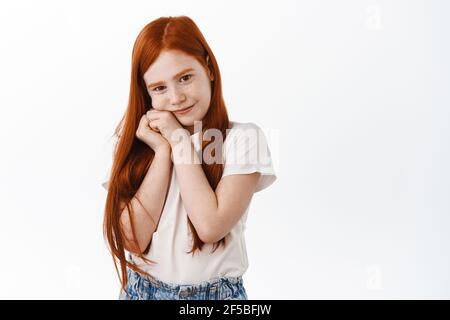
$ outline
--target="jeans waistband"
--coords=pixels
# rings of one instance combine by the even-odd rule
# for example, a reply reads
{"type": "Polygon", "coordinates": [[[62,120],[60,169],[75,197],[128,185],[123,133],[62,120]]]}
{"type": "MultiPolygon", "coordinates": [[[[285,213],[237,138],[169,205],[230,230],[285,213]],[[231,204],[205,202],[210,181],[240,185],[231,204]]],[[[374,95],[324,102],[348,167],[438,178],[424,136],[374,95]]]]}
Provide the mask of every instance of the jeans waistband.
{"type": "Polygon", "coordinates": [[[145,286],[150,284],[159,288],[171,291],[175,291],[177,292],[181,289],[185,290],[189,289],[206,290],[210,290],[211,287],[217,287],[224,283],[228,283],[234,285],[242,285],[243,281],[242,276],[235,277],[225,276],[220,276],[204,281],[198,283],[186,284],[179,284],[162,281],[150,275],[145,275],[137,272],[131,269],[128,269],[128,275],[131,277],[141,277],[144,281],[143,285],[145,286]]]}

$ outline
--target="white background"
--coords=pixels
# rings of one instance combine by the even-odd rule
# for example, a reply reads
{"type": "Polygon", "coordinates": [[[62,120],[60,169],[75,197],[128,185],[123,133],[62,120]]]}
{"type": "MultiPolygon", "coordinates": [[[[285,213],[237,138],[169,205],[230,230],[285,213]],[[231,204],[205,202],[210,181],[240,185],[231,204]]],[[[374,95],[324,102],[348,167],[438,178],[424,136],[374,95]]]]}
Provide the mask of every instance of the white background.
{"type": "Polygon", "coordinates": [[[249,299],[349,299],[450,298],[450,128],[449,1],[311,1],[124,1],[14,1],[0,2],[0,135],[1,139],[0,176],[1,217],[0,228],[0,299],[117,299],[119,283],[101,231],[106,192],[101,186],[111,166],[114,129],[125,110],[128,99],[132,46],[139,31],[152,20],[165,15],[188,15],[197,23],[215,54],[222,75],[224,96],[231,120],[256,123],[267,132],[279,179],[271,187],[254,196],[248,218],[246,235],[250,265],[244,278],[249,299]]]}

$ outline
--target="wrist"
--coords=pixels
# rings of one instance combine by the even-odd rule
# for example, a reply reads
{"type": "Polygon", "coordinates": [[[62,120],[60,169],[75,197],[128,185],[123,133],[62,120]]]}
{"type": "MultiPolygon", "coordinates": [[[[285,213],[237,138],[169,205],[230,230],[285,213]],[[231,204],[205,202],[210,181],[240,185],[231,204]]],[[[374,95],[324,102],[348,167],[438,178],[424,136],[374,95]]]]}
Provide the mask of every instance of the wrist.
{"type": "Polygon", "coordinates": [[[167,140],[169,143],[169,145],[172,150],[179,145],[182,144],[190,143],[191,141],[190,135],[188,131],[185,129],[178,129],[174,131],[173,131],[171,135],[167,140]]]}
{"type": "Polygon", "coordinates": [[[166,156],[171,154],[171,148],[169,144],[166,145],[168,146],[164,146],[158,147],[155,151],[155,156],[166,156]]]}

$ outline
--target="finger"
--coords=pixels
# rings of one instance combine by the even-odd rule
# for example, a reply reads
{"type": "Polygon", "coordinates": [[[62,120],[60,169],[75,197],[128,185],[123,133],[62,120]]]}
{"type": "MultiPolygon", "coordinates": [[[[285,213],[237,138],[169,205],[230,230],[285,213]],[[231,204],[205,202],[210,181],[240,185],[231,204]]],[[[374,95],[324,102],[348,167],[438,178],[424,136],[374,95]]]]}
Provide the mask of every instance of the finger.
{"type": "Polygon", "coordinates": [[[149,121],[156,120],[160,118],[160,115],[158,111],[156,111],[150,110],[146,112],[146,116],[149,121]]]}
{"type": "Polygon", "coordinates": [[[138,129],[139,127],[142,128],[147,125],[148,121],[146,118],[145,114],[144,114],[139,121],[138,125],[138,129]]]}
{"type": "Polygon", "coordinates": [[[151,129],[157,132],[159,132],[158,123],[155,121],[149,121],[148,124],[151,129]]]}
{"type": "Polygon", "coordinates": [[[147,122],[148,120],[147,115],[145,112],[141,117],[140,122],[147,122]]]}

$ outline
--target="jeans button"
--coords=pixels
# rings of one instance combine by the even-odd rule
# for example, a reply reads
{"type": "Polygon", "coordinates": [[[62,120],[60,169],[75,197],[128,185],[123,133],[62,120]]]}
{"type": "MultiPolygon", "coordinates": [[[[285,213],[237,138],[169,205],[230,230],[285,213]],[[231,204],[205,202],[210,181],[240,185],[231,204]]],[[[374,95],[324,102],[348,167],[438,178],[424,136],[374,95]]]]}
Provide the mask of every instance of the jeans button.
{"type": "Polygon", "coordinates": [[[184,298],[188,296],[188,291],[185,290],[187,289],[180,289],[179,293],[179,297],[182,298],[184,298]]]}

